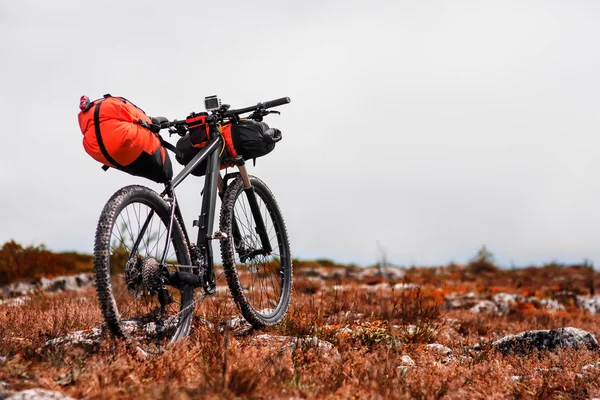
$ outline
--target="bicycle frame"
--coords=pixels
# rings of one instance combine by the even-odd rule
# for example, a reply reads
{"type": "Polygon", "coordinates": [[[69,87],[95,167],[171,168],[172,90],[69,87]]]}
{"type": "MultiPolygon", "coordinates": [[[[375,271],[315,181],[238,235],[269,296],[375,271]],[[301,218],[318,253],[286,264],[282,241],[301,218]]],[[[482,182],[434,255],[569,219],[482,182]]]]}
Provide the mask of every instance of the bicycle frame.
{"type": "MultiPolygon", "coordinates": [[[[179,221],[190,252],[192,265],[179,265],[179,272],[165,272],[163,276],[169,285],[181,287],[182,282],[197,287],[203,284],[206,294],[214,294],[216,284],[212,244],[213,239],[222,239],[225,234],[221,232],[213,237],[217,190],[222,197],[227,185],[227,175],[224,181],[220,174],[219,151],[225,146],[218,124],[219,118],[230,118],[230,121],[239,121],[239,115],[248,112],[258,113],[259,120],[269,113],[266,109],[289,103],[290,99],[285,97],[238,110],[229,110],[229,105],[223,105],[219,111],[213,113],[207,122],[210,128],[210,139],[205,147],[199,151],[175,178],[165,184],[165,189],[160,196],[171,203],[170,217],[165,248],[159,264],[164,268],[175,218],[179,221]],[[196,244],[192,246],[175,193],[174,189],[205,160],[207,161],[202,199],[201,213],[193,225],[199,228],[196,244]],[[203,263],[199,262],[201,256],[203,263]]],[[[239,257],[244,260],[260,255],[270,255],[272,251],[270,242],[251,181],[246,170],[244,157],[239,156],[233,161],[239,170],[245,192],[262,246],[263,247],[239,257]]],[[[232,231],[235,247],[242,240],[237,222],[234,217],[232,231]]],[[[144,223],[139,236],[141,238],[154,214],[152,211],[144,223]]],[[[180,126],[184,121],[168,122],[166,127],[180,126]]],[[[132,251],[133,255],[139,244],[139,239],[132,251]]],[[[160,122],[158,126],[159,130],[165,127],[160,122]]],[[[170,132],[180,133],[178,129],[170,132]]]]}
{"type": "MultiPolygon", "coordinates": [[[[201,163],[207,159],[207,163],[203,193],[201,211],[198,220],[193,223],[199,228],[196,245],[205,261],[207,270],[204,273],[205,278],[203,283],[206,287],[208,283],[214,286],[214,282],[207,281],[207,277],[212,281],[214,274],[214,265],[213,252],[211,243],[216,209],[216,198],[218,183],[221,179],[220,172],[219,150],[221,149],[223,142],[221,135],[216,131],[208,143],[184,168],[173,180],[171,184],[171,191],[180,184],[201,163]]],[[[173,191],[173,204],[175,207],[174,211],[181,217],[181,211],[173,191]]],[[[180,224],[187,241],[191,243],[184,223],[182,218],[180,218],[180,224]]],[[[171,234],[171,229],[167,234],[169,239],[171,234]]],[[[197,260],[192,260],[193,265],[197,260]]]]}
{"type": "MultiPolygon", "coordinates": [[[[203,285],[206,292],[211,295],[216,284],[214,272],[214,261],[212,245],[217,193],[221,196],[226,188],[226,184],[220,174],[220,166],[219,153],[223,145],[223,139],[217,127],[211,127],[211,138],[205,147],[197,153],[194,157],[172,181],[165,184],[165,190],[161,196],[169,196],[171,203],[171,217],[167,234],[167,247],[172,233],[173,219],[178,219],[188,245],[191,243],[174,190],[188,176],[206,159],[207,163],[202,199],[201,211],[198,220],[195,220],[193,225],[199,228],[196,244],[196,248],[205,261],[204,265],[206,269],[198,275],[191,273],[189,266],[181,266],[181,272],[170,272],[168,279],[170,284],[176,286],[183,282],[196,286],[203,285]]],[[[239,157],[236,163],[244,185],[244,189],[253,215],[257,230],[263,246],[247,256],[252,257],[259,254],[270,254],[272,250],[258,204],[255,193],[248,176],[243,158],[239,157]]],[[[233,235],[236,242],[240,239],[239,229],[234,219],[233,224],[233,235]]],[[[197,254],[190,254],[192,258],[192,265],[198,264],[197,254]]],[[[160,264],[164,265],[167,249],[166,248],[160,264]]],[[[147,220],[144,226],[144,231],[147,224],[147,220]]],[[[148,219],[153,216],[149,214],[148,219]]]]}

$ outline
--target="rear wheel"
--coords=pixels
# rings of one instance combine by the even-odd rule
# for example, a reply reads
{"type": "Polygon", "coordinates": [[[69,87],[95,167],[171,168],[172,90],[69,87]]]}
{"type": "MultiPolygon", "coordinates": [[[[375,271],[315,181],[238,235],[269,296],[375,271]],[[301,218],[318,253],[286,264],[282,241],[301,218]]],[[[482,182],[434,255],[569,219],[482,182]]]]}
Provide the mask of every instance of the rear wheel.
{"type": "Polygon", "coordinates": [[[187,272],[191,263],[186,241],[178,222],[174,219],[171,237],[167,241],[167,234],[170,221],[170,208],[157,193],[146,187],[134,185],[122,188],[114,194],[104,207],[97,226],[94,250],[94,263],[97,293],[104,318],[111,332],[117,337],[167,337],[174,341],[189,333],[193,311],[192,306],[194,288],[188,285],[177,288],[164,285],[161,275],[169,271],[181,270],[187,272]]]}
{"type": "Polygon", "coordinates": [[[250,176],[250,180],[254,189],[259,207],[271,245],[272,251],[267,254],[261,254],[262,242],[256,230],[256,224],[240,177],[229,185],[223,197],[220,218],[220,231],[227,235],[220,242],[225,275],[234,300],[245,319],[255,328],[260,328],[278,323],[284,318],[290,303],[292,287],[292,264],[289,241],[283,218],[276,200],[266,184],[256,177],[250,176]]]}

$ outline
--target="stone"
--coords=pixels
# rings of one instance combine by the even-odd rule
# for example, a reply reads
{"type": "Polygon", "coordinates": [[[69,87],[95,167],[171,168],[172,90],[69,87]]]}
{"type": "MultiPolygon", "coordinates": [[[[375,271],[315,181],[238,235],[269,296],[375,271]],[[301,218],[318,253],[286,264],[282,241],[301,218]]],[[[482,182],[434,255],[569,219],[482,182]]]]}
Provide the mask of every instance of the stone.
{"type": "Polygon", "coordinates": [[[224,330],[226,326],[232,331],[234,335],[244,335],[250,332],[253,328],[250,323],[249,323],[242,317],[237,317],[225,323],[224,326],[221,326],[221,330],[224,330]]]}
{"type": "Polygon", "coordinates": [[[600,368],[600,362],[596,362],[596,363],[589,364],[582,367],[582,371],[586,371],[591,372],[591,371],[597,369],[595,368],[600,368]]]}
{"type": "Polygon", "coordinates": [[[376,293],[379,291],[387,291],[391,290],[391,287],[389,283],[383,282],[382,283],[378,283],[373,285],[361,284],[359,287],[364,290],[365,290],[369,293],[376,293]]]}
{"type": "Polygon", "coordinates": [[[410,356],[406,355],[402,355],[401,358],[401,366],[410,367],[416,366],[414,361],[410,356]]]}
{"type": "Polygon", "coordinates": [[[294,350],[299,346],[316,347],[320,349],[329,350],[335,349],[332,343],[310,336],[298,338],[298,337],[272,335],[268,334],[264,334],[253,337],[249,343],[258,344],[263,344],[269,347],[278,349],[282,351],[289,350],[294,350]]]}
{"type": "Polygon", "coordinates": [[[419,285],[414,284],[410,283],[396,283],[393,287],[394,290],[408,290],[415,289],[419,288],[419,285]]]}
{"type": "Polygon", "coordinates": [[[496,314],[500,311],[499,310],[498,306],[493,301],[489,300],[481,300],[470,308],[469,311],[473,313],[489,313],[496,314]]]}
{"type": "Polygon", "coordinates": [[[472,307],[482,300],[481,298],[473,292],[469,292],[465,293],[461,292],[454,292],[446,295],[444,307],[447,309],[468,309],[472,307]]]}
{"type": "Polygon", "coordinates": [[[17,392],[6,398],[5,400],[75,400],[71,397],[63,394],[59,392],[41,389],[29,389],[23,391],[17,392]]]}
{"type": "Polygon", "coordinates": [[[31,300],[32,299],[28,296],[22,296],[14,298],[10,298],[6,300],[0,300],[0,305],[4,305],[10,307],[19,307],[25,305],[25,303],[31,300]]]}
{"type": "Polygon", "coordinates": [[[414,361],[411,357],[407,355],[403,355],[400,360],[401,364],[396,368],[403,374],[407,373],[409,369],[413,368],[415,366],[415,362],[414,361]]]}
{"type": "Polygon", "coordinates": [[[510,307],[518,302],[523,301],[523,296],[515,294],[503,293],[497,293],[492,297],[493,302],[497,305],[499,315],[506,315],[510,311],[510,307]]]}
{"type": "Polygon", "coordinates": [[[599,347],[597,340],[591,333],[574,327],[566,327],[554,330],[544,330],[528,331],[513,335],[509,335],[493,342],[491,346],[504,354],[526,354],[536,349],[553,351],[560,348],[585,348],[596,351],[599,347]]]}
{"type": "Polygon", "coordinates": [[[0,297],[5,298],[17,297],[30,295],[41,289],[45,292],[50,293],[69,291],[75,291],[95,286],[95,279],[93,273],[79,273],[81,274],[66,276],[61,276],[53,278],[42,278],[38,283],[20,282],[12,283],[1,288],[0,289],[0,297]]]}
{"type": "Polygon", "coordinates": [[[52,339],[46,342],[41,348],[44,349],[65,346],[77,346],[92,350],[96,349],[100,344],[103,334],[102,328],[98,327],[89,330],[77,331],[69,334],[63,337],[52,339]]]}
{"type": "Polygon", "coordinates": [[[577,307],[591,314],[596,314],[600,313],[600,296],[587,297],[581,296],[576,296],[577,307]]]}
{"type": "Polygon", "coordinates": [[[433,354],[437,361],[442,364],[446,364],[452,361],[453,357],[453,353],[451,349],[446,346],[439,344],[436,343],[432,344],[427,344],[425,347],[426,350],[433,354]]]}
{"type": "Polygon", "coordinates": [[[556,312],[560,311],[564,311],[565,309],[564,305],[560,304],[557,300],[551,299],[542,299],[538,301],[540,302],[540,304],[548,311],[553,313],[556,312]]]}
{"type": "Polygon", "coordinates": [[[382,267],[381,269],[374,267],[368,267],[370,268],[365,268],[361,271],[357,273],[351,272],[350,274],[351,276],[360,280],[363,280],[376,277],[382,278],[389,281],[395,281],[403,279],[407,273],[404,270],[398,267],[382,267]]]}
{"type": "MultiPolygon", "coordinates": [[[[65,336],[49,340],[39,349],[40,351],[46,349],[56,347],[65,347],[72,346],[81,347],[89,351],[93,351],[97,350],[101,342],[109,333],[104,326],[96,327],[91,329],[73,332],[65,336]]],[[[173,335],[178,323],[174,320],[160,328],[159,330],[155,322],[150,322],[145,324],[139,320],[131,319],[133,320],[122,320],[123,330],[129,335],[140,338],[150,339],[154,339],[160,334],[167,336],[173,335]]]]}
{"type": "Polygon", "coordinates": [[[252,338],[249,343],[256,346],[261,346],[281,352],[288,352],[292,353],[297,349],[307,350],[314,349],[318,350],[317,354],[321,357],[329,358],[337,362],[341,362],[341,357],[338,351],[333,344],[324,340],[311,336],[301,337],[281,336],[266,334],[262,334],[252,338]]]}
{"type": "Polygon", "coordinates": [[[3,286],[0,290],[0,295],[4,298],[16,297],[21,296],[29,295],[35,292],[37,287],[33,284],[25,282],[17,282],[7,285],[3,286]]]}
{"type": "Polygon", "coordinates": [[[44,291],[51,292],[74,291],[91,287],[95,285],[94,275],[91,273],[80,273],[80,274],[68,276],[63,276],[47,279],[43,277],[40,281],[40,285],[44,291]]]}

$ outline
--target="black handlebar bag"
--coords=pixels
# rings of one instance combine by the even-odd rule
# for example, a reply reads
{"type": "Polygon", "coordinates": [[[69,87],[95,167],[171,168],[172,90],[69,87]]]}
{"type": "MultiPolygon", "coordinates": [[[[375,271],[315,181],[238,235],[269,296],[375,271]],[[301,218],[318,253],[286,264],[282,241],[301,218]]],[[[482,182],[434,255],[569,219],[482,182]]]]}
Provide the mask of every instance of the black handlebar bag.
{"type": "Polygon", "coordinates": [[[243,120],[236,124],[232,124],[230,134],[232,146],[237,154],[242,156],[247,160],[261,157],[271,152],[275,148],[275,144],[282,139],[281,131],[275,128],[271,128],[264,122],[259,122],[252,120],[243,120]]]}

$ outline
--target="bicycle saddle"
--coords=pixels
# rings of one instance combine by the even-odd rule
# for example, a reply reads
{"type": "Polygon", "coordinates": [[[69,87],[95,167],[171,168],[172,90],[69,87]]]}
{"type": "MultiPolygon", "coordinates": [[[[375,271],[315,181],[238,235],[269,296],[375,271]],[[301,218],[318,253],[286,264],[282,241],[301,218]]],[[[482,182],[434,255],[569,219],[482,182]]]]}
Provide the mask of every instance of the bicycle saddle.
{"type": "Polygon", "coordinates": [[[162,117],[161,116],[157,117],[151,117],[151,120],[153,124],[159,125],[163,122],[168,122],[168,119],[166,117],[162,117]]]}

